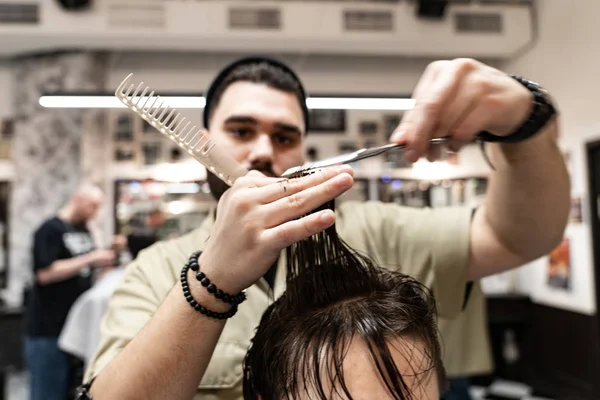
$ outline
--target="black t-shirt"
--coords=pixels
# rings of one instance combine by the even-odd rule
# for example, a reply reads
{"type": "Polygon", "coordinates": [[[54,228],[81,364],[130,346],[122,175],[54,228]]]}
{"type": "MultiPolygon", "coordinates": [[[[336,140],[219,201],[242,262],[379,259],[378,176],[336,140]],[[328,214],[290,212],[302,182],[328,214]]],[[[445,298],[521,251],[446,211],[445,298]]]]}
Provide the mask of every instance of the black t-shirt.
{"type": "Polygon", "coordinates": [[[133,259],[135,259],[140,251],[150,246],[158,241],[158,236],[156,232],[152,231],[146,232],[139,232],[133,233],[127,236],[127,245],[133,259]]]}
{"type": "MultiPolygon", "coordinates": [[[[90,268],[83,268],[79,274],[66,280],[45,285],[34,284],[28,303],[27,334],[31,336],[43,336],[58,337],[71,307],[77,298],[85,291],[91,287],[92,280],[90,268]]],[[[35,233],[33,247],[33,268],[34,272],[48,267],[57,260],[67,259],[82,255],[94,250],[94,243],[89,231],[85,225],[73,225],[55,217],[43,223],[35,233]]]]}

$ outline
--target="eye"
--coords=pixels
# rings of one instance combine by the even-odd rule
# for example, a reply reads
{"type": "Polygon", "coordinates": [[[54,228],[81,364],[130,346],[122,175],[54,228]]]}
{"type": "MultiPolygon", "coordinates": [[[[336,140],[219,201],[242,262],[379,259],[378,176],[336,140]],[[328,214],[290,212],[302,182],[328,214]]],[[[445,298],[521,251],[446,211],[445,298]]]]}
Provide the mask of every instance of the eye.
{"type": "Polygon", "coordinates": [[[247,128],[241,127],[234,127],[230,129],[230,131],[234,137],[242,139],[247,138],[252,134],[252,130],[247,128]]]}
{"type": "Polygon", "coordinates": [[[282,134],[277,134],[273,135],[273,140],[276,144],[283,145],[290,145],[295,144],[296,140],[288,135],[282,134]]]}

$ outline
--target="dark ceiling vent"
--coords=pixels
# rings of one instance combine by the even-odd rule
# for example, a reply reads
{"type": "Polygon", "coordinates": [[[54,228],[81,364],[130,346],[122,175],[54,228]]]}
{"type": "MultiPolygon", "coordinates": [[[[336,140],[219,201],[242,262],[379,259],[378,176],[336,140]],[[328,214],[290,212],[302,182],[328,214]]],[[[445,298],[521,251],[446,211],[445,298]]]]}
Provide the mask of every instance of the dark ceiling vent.
{"type": "Polygon", "coordinates": [[[445,15],[446,9],[449,1],[435,0],[419,0],[416,9],[418,18],[423,18],[437,20],[443,19],[445,15]]]}
{"type": "Polygon", "coordinates": [[[163,3],[149,0],[144,1],[122,0],[113,0],[108,7],[108,26],[113,27],[152,29],[163,29],[166,25],[165,7],[163,3]]]}
{"type": "Polygon", "coordinates": [[[393,13],[390,11],[351,10],[344,10],[344,31],[370,31],[379,32],[394,31],[394,24],[393,13]]]}
{"type": "Polygon", "coordinates": [[[69,11],[75,11],[86,10],[90,8],[92,4],[92,0],[58,0],[58,3],[65,9],[69,11]]]}
{"type": "Polygon", "coordinates": [[[273,30],[281,29],[281,11],[277,8],[258,8],[237,7],[229,9],[229,28],[234,29],[273,30]]]}
{"type": "Polygon", "coordinates": [[[21,4],[11,3],[0,3],[0,23],[5,24],[35,24],[39,23],[39,4],[35,3],[25,3],[21,4]]]}
{"type": "Polygon", "coordinates": [[[503,16],[499,13],[473,13],[458,13],[454,14],[454,23],[456,32],[463,33],[490,33],[499,34],[503,32],[503,16]]]}

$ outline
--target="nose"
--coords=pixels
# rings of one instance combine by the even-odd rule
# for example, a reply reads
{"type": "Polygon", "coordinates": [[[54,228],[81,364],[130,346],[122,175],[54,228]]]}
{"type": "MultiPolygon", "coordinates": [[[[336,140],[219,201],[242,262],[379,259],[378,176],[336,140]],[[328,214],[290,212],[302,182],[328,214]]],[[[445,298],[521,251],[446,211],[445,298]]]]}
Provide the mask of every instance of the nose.
{"type": "Polygon", "coordinates": [[[268,134],[260,134],[254,142],[249,156],[249,160],[251,164],[261,163],[265,163],[272,164],[274,156],[274,151],[272,143],[271,138],[268,134]]]}

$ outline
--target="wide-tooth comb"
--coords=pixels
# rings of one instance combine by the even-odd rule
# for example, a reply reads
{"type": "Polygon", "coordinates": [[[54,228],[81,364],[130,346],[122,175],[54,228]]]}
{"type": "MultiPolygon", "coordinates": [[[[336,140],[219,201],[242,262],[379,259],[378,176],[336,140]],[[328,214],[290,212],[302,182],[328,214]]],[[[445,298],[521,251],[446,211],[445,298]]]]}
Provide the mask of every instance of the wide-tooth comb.
{"type": "Polygon", "coordinates": [[[241,165],[227,152],[218,146],[210,139],[206,130],[195,126],[190,127],[191,123],[175,109],[166,105],[164,101],[152,90],[142,82],[137,85],[129,82],[134,74],[129,74],[122,82],[116,90],[115,95],[120,101],[160,132],[176,143],[198,161],[231,187],[236,179],[247,174],[248,170],[241,165]]]}

